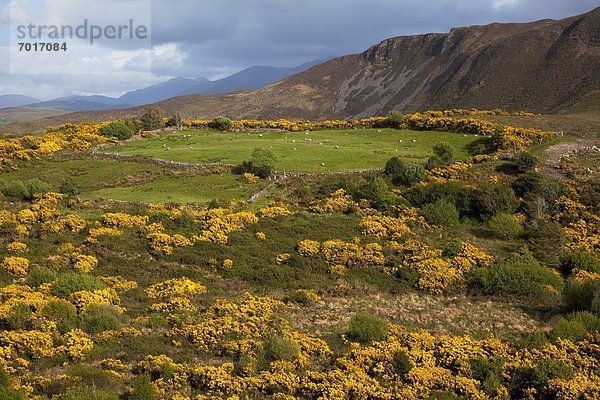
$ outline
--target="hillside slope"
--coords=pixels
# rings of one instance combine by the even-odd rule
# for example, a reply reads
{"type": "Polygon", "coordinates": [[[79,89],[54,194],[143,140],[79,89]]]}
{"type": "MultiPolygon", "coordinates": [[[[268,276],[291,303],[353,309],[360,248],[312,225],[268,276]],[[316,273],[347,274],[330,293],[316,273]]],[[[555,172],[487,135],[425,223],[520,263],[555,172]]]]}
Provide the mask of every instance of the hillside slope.
{"type": "MultiPolygon", "coordinates": [[[[600,85],[600,7],[585,14],[561,20],[545,20],[523,24],[494,24],[453,29],[447,34],[436,33],[387,39],[360,54],[350,55],[334,59],[259,90],[220,95],[193,95],[177,97],[158,103],[167,113],[178,111],[186,118],[222,115],[238,118],[356,118],[387,113],[392,110],[409,111],[455,107],[488,109],[499,108],[547,113],[561,112],[588,102],[597,103],[600,85]]],[[[26,127],[46,126],[66,121],[98,120],[140,114],[140,108],[98,113],[80,113],[53,118],[26,127]]]]}

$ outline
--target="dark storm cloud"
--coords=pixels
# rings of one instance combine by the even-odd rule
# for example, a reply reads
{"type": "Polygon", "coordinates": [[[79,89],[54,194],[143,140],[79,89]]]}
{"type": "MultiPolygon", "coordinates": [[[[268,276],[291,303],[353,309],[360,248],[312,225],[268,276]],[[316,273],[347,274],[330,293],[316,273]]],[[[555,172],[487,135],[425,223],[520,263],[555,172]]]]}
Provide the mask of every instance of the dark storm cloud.
{"type": "MultiPolygon", "coordinates": [[[[55,77],[39,76],[35,85],[30,77],[8,76],[0,70],[0,93],[18,92],[41,97],[82,93],[116,94],[135,89],[176,76],[194,77],[205,76],[210,78],[221,77],[253,65],[292,66],[312,60],[360,52],[388,37],[434,32],[446,32],[455,27],[496,22],[524,22],[547,18],[559,19],[589,11],[600,4],[597,0],[340,0],[152,0],[152,44],[156,48],[151,75],[136,73],[134,58],[128,62],[121,62],[128,57],[118,52],[107,57],[105,79],[86,80],[84,75],[64,79],[58,85],[55,77]]],[[[71,2],[64,0],[45,0],[59,3],[71,8],[71,2]]],[[[1,5],[8,0],[0,0],[1,5]]]]}
{"type": "Polygon", "coordinates": [[[225,65],[238,67],[259,64],[271,64],[290,65],[299,61],[358,52],[388,37],[411,34],[433,32],[446,32],[453,27],[494,22],[523,22],[546,18],[560,18],[585,12],[599,5],[598,0],[522,0],[438,1],[432,0],[410,1],[376,0],[365,1],[353,0],[229,0],[194,1],[190,0],[155,0],[153,4],[153,43],[179,42],[190,55],[189,61],[202,64],[225,65]]]}

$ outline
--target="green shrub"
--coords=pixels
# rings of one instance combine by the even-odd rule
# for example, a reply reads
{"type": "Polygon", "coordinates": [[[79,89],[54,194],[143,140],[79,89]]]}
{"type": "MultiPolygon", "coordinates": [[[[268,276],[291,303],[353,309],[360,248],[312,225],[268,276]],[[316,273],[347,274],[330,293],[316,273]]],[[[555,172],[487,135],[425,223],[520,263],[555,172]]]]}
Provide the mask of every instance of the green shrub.
{"type": "Polygon", "coordinates": [[[444,256],[449,258],[453,258],[459,255],[462,251],[463,242],[460,238],[456,238],[449,242],[448,242],[444,249],[443,254],[444,256]]]}
{"type": "Polygon", "coordinates": [[[10,314],[6,320],[6,323],[9,329],[14,330],[26,330],[31,324],[32,310],[28,305],[21,303],[13,305],[10,311],[10,314]]]}
{"type": "Polygon", "coordinates": [[[93,386],[86,386],[82,385],[70,389],[62,396],[59,398],[62,400],[119,400],[119,396],[102,391],[97,389],[93,386]]]}
{"type": "Polygon", "coordinates": [[[389,176],[394,185],[403,186],[411,186],[425,179],[426,171],[422,164],[408,164],[403,162],[397,157],[393,157],[387,161],[384,171],[387,176],[389,176]]]}
{"type": "Polygon", "coordinates": [[[45,182],[38,179],[34,179],[25,181],[25,185],[27,189],[30,200],[37,194],[42,194],[47,193],[51,191],[49,184],[45,182]]]}
{"type": "Polygon", "coordinates": [[[269,365],[274,361],[292,361],[297,357],[299,350],[298,346],[294,341],[281,337],[274,336],[265,338],[258,351],[257,358],[257,368],[262,371],[268,369],[269,365]]]}
{"type": "Polygon", "coordinates": [[[439,200],[443,199],[448,201],[455,205],[461,215],[468,215],[473,213],[473,202],[474,194],[472,189],[461,182],[457,181],[451,181],[443,183],[433,183],[426,185],[417,185],[404,192],[404,196],[413,206],[422,207],[426,204],[433,203],[439,200]]]}
{"type": "Polygon", "coordinates": [[[476,357],[470,360],[471,376],[474,379],[478,380],[481,384],[482,388],[487,395],[492,396],[496,393],[501,383],[500,377],[502,370],[502,360],[495,360],[491,361],[481,357],[476,357]]]}
{"type": "Polygon", "coordinates": [[[169,117],[169,118],[166,124],[169,127],[180,127],[182,124],[182,118],[180,113],[176,113],[169,117]]]}
{"type": "Polygon", "coordinates": [[[26,400],[25,393],[21,390],[17,390],[12,387],[11,380],[9,374],[5,371],[4,367],[0,367],[0,399],[5,400],[26,400]]]}
{"type": "Polygon", "coordinates": [[[534,168],[538,165],[539,159],[535,156],[528,152],[524,151],[519,153],[515,155],[513,161],[515,165],[520,172],[525,172],[534,168]]]}
{"type": "Polygon", "coordinates": [[[56,272],[46,267],[36,265],[31,268],[28,274],[26,279],[26,283],[31,287],[37,287],[45,283],[49,283],[55,280],[57,276],[56,272]]]}
{"type": "Polygon", "coordinates": [[[554,325],[550,334],[551,339],[555,341],[559,338],[569,340],[574,343],[580,341],[589,333],[595,333],[600,331],[600,317],[588,312],[579,312],[559,319],[554,325]]]}
{"type": "Polygon", "coordinates": [[[121,326],[120,314],[114,306],[110,305],[90,305],[82,315],[82,326],[85,331],[91,334],[95,334],[110,330],[118,330],[121,326]]]}
{"type": "Polygon", "coordinates": [[[424,164],[424,168],[428,171],[444,166],[444,163],[441,158],[440,159],[437,155],[433,155],[427,159],[424,164]]]}
{"type": "Polygon", "coordinates": [[[394,372],[402,376],[408,373],[414,367],[409,357],[407,352],[402,350],[394,352],[392,359],[392,364],[394,368],[394,372]]]}
{"type": "Polygon", "coordinates": [[[387,127],[395,129],[401,129],[402,124],[404,119],[404,115],[401,113],[397,111],[391,111],[387,116],[384,125],[387,127]]]}
{"type": "Polygon", "coordinates": [[[538,172],[532,171],[528,171],[518,177],[516,181],[513,184],[514,191],[519,196],[525,198],[530,198],[539,196],[545,200],[547,204],[552,204],[564,191],[564,187],[561,182],[538,172]]]}
{"type": "Polygon", "coordinates": [[[522,252],[512,254],[503,261],[494,264],[488,268],[482,268],[475,271],[476,280],[484,292],[491,294],[511,294],[527,296],[536,296],[547,292],[547,285],[559,291],[563,288],[563,279],[556,273],[542,265],[528,252],[522,252]]]}
{"type": "Polygon", "coordinates": [[[129,397],[129,400],[158,400],[159,396],[156,390],[152,384],[149,374],[142,374],[135,377],[132,386],[132,391],[129,397]]]}
{"type": "Polygon", "coordinates": [[[434,146],[433,151],[436,156],[445,164],[452,162],[454,158],[455,154],[455,150],[453,146],[448,143],[440,142],[434,146]]]}
{"type": "Polygon", "coordinates": [[[232,130],[233,128],[233,121],[230,119],[226,117],[222,116],[217,116],[219,117],[215,117],[209,124],[209,127],[216,130],[223,132],[227,132],[232,130]]]}
{"type": "Polygon", "coordinates": [[[398,204],[398,197],[392,193],[388,183],[385,179],[379,176],[375,176],[359,188],[357,193],[359,198],[368,200],[373,208],[380,210],[388,210],[393,206],[398,204]]]}
{"type": "Polygon", "coordinates": [[[561,258],[561,271],[566,275],[568,275],[575,269],[581,270],[593,273],[600,273],[600,258],[588,252],[583,251],[579,250],[577,250],[564,254],[561,258]]]}
{"type": "Polygon", "coordinates": [[[544,391],[551,379],[561,379],[567,381],[571,378],[574,372],[571,366],[560,360],[542,360],[533,366],[522,366],[517,368],[514,372],[514,377],[510,383],[509,388],[511,399],[519,399],[526,398],[525,393],[528,389],[533,388],[539,393],[544,391]]]}
{"type": "Polygon", "coordinates": [[[79,194],[79,190],[78,189],[74,183],[70,181],[66,181],[62,183],[61,184],[59,188],[59,192],[65,194],[69,196],[75,196],[79,194]]]}
{"type": "Polygon", "coordinates": [[[522,224],[514,215],[507,213],[500,213],[493,216],[488,223],[489,228],[497,238],[504,239],[512,239],[516,238],[523,233],[524,229],[522,224]]]}
{"type": "Polygon", "coordinates": [[[373,315],[365,313],[358,313],[352,317],[349,323],[348,332],[348,337],[352,340],[364,344],[369,344],[373,342],[385,340],[387,336],[388,324],[387,322],[373,315]]]}
{"type": "Polygon", "coordinates": [[[542,262],[553,265],[559,265],[564,241],[564,235],[562,227],[558,222],[541,220],[527,226],[525,234],[527,238],[527,243],[529,248],[536,258],[542,262]]]}
{"type": "Polygon", "coordinates": [[[600,315],[600,280],[594,280],[590,279],[582,282],[571,279],[568,282],[563,294],[564,301],[567,308],[572,311],[590,311],[600,315]]]}
{"type": "Polygon", "coordinates": [[[459,223],[459,213],[454,204],[442,198],[434,203],[425,205],[422,210],[423,214],[428,222],[435,225],[446,227],[456,227],[459,223]]]}
{"type": "Polygon", "coordinates": [[[102,289],[106,287],[104,283],[100,278],[87,274],[75,272],[67,272],[60,275],[52,288],[52,294],[58,297],[66,298],[71,294],[80,291],[90,291],[102,289]]]}
{"type": "Polygon", "coordinates": [[[454,393],[450,391],[446,391],[434,390],[429,394],[428,400],[466,400],[466,398],[459,396],[454,393]]]}
{"type": "Polygon", "coordinates": [[[120,121],[115,121],[100,127],[100,135],[107,137],[112,137],[116,138],[120,140],[125,140],[129,139],[135,135],[134,129],[130,126],[120,121]]]}
{"type": "Polygon", "coordinates": [[[72,304],[64,300],[52,300],[46,304],[42,310],[42,315],[56,323],[58,330],[63,333],[67,332],[77,327],[79,322],[79,316],[76,307],[72,304]]]}
{"type": "Polygon", "coordinates": [[[153,329],[158,329],[168,327],[168,321],[166,317],[162,314],[157,313],[153,313],[148,316],[148,322],[147,320],[148,327],[152,328],[153,329]]]}
{"type": "Polygon", "coordinates": [[[0,191],[4,196],[14,198],[21,199],[25,200],[30,198],[30,195],[28,189],[22,181],[10,181],[8,182],[0,182],[0,191]]]}
{"type": "Polygon", "coordinates": [[[24,200],[31,200],[34,195],[50,192],[51,190],[50,186],[45,182],[38,179],[31,179],[33,180],[19,181],[20,180],[4,182],[0,181],[0,191],[4,196],[24,200]]]}
{"type": "MultiPolygon", "coordinates": [[[[309,305],[313,304],[318,301],[319,297],[316,293],[311,290],[300,289],[295,291],[289,296],[287,300],[293,302],[304,305],[309,305]]],[[[288,264],[289,266],[289,261],[288,264]]]]}
{"type": "Polygon", "coordinates": [[[506,212],[509,213],[513,213],[516,209],[518,205],[518,202],[514,192],[510,187],[502,184],[497,184],[495,185],[490,185],[477,189],[474,194],[474,212],[482,218],[486,219],[498,213],[506,212]]]}

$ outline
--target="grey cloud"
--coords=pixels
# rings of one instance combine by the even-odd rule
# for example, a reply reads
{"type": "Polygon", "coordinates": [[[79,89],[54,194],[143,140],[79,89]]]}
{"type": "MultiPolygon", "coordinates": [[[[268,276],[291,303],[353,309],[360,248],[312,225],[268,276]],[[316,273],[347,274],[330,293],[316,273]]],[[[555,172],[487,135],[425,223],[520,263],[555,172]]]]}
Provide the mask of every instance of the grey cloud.
{"type": "MultiPolygon", "coordinates": [[[[254,65],[292,66],[315,59],[359,52],[384,39],[395,36],[432,32],[446,32],[453,27],[496,22],[524,22],[547,18],[557,19],[586,12],[599,5],[598,0],[357,0],[152,0],[152,45],[175,43],[187,56],[182,65],[163,63],[154,66],[152,83],[159,75],[163,80],[173,76],[197,77],[202,76],[213,77],[220,76],[254,65]]],[[[109,89],[106,81],[96,87],[90,87],[91,82],[82,82],[78,79],[69,85],[69,92],[90,92],[109,93],[139,88],[140,81],[131,82],[129,88],[122,80],[109,89]]],[[[12,77],[0,74],[0,87],[6,88],[12,77]]],[[[32,87],[27,86],[26,80],[21,80],[27,94],[36,95],[32,87]]],[[[48,88],[52,81],[36,83],[48,88]]],[[[60,94],[61,88],[56,84],[56,93],[60,94]]]]}

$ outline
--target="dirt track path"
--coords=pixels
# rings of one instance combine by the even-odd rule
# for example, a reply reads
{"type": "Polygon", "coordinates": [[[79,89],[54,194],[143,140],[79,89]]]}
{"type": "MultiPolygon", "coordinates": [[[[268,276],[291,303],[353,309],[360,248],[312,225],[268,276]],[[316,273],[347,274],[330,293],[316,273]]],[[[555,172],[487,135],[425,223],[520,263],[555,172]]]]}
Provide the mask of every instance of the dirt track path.
{"type": "Polygon", "coordinates": [[[570,155],[579,150],[593,146],[600,146],[600,141],[589,139],[579,139],[574,141],[561,143],[551,146],[544,150],[542,157],[542,162],[540,168],[543,173],[559,179],[566,179],[566,175],[560,168],[560,162],[563,157],[570,155]]]}

